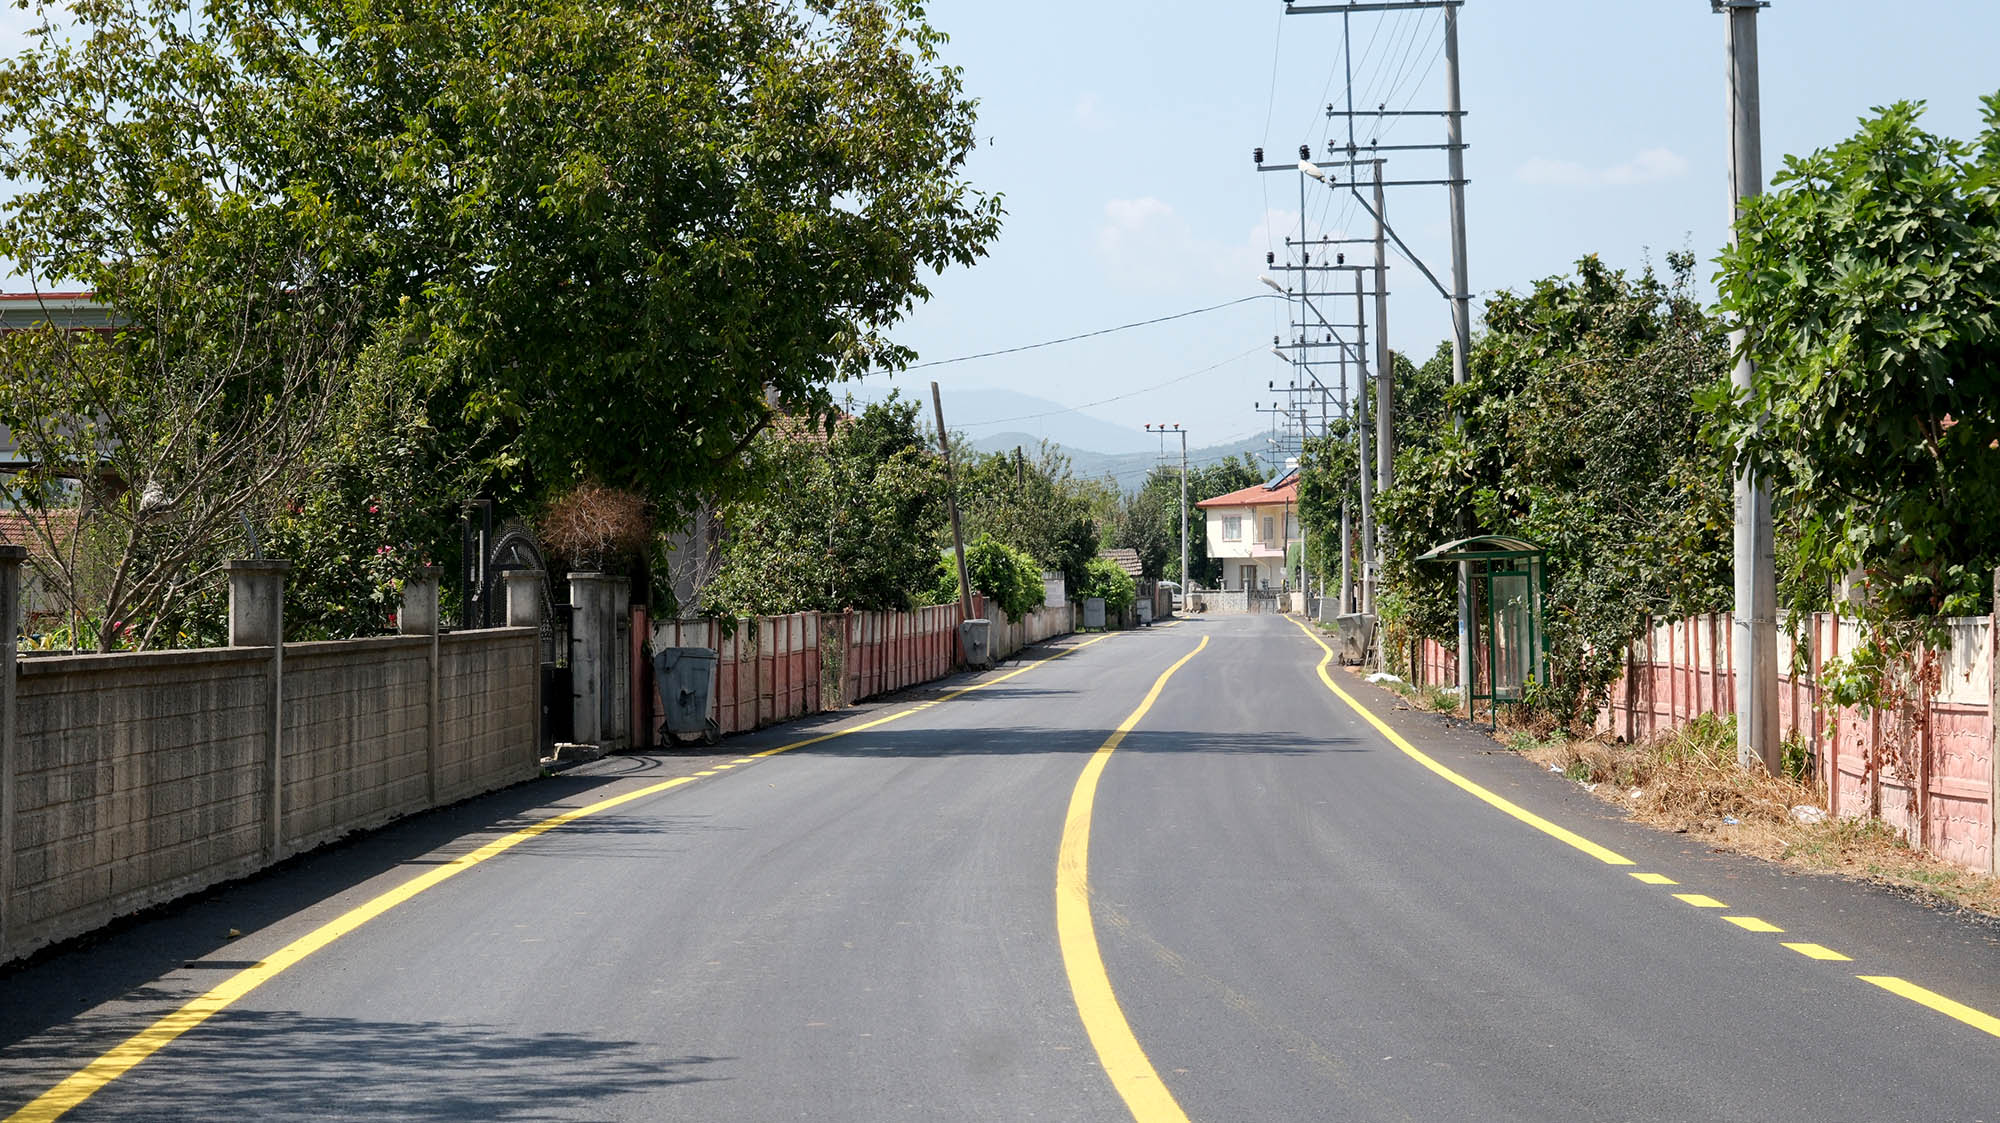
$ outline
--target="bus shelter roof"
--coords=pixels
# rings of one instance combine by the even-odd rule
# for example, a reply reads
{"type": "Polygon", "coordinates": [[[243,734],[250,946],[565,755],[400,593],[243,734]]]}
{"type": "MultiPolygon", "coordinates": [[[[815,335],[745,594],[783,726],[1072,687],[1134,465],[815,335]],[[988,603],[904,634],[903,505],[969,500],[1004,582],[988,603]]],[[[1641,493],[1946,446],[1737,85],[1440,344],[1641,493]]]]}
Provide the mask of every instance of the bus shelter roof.
{"type": "Polygon", "coordinates": [[[1546,548],[1524,538],[1500,535],[1481,535],[1451,541],[1434,548],[1419,557],[1417,561],[1441,561],[1503,560],[1546,556],[1546,548]]]}

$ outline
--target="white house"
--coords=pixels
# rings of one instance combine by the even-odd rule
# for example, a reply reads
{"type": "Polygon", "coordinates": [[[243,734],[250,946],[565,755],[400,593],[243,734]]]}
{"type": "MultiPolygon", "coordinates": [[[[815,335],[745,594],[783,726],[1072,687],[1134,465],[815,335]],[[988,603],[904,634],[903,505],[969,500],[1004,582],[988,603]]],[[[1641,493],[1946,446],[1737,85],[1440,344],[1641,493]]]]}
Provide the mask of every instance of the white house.
{"type": "Polygon", "coordinates": [[[1278,590],[1286,585],[1285,560],[1288,546],[1301,540],[1297,511],[1297,468],[1292,466],[1274,480],[1198,502],[1206,517],[1208,555],[1224,563],[1220,586],[1224,590],[1278,590]]]}

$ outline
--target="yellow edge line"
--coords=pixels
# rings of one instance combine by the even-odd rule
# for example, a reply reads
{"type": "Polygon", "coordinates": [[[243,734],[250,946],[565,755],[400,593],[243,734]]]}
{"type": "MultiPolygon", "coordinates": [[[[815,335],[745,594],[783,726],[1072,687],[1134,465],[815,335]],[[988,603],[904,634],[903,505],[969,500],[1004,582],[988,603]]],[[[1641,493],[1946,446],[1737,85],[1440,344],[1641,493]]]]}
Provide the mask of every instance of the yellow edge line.
{"type": "Polygon", "coordinates": [[[1186,1123],[1187,1117],[1146,1056],[1115,997],[1099,947],[1089,904],[1088,851],[1095,792],[1108,759],[1160,696],[1169,678],[1205,648],[1209,637],[1203,636],[1197,646],[1160,675],[1141,703],[1096,751],[1079,776],[1070,800],[1059,850],[1056,883],[1056,920],[1061,954],[1079,1013],[1102,1067],[1138,1123],[1186,1123]]]}
{"type": "Polygon", "coordinates": [[[2000,1019],[1897,977],[1860,975],[1857,978],[1931,1009],[1993,1036],[2000,1037],[2000,1019]]]}
{"type": "Polygon", "coordinates": [[[1400,751],[1430,771],[1491,806],[1544,833],[1609,865],[1627,866],[1635,864],[1632,860],[1545,819],[1515,804],[1445,766],[1416,748],[1361,703],[1338,686],[1326,671],[1334,656],[1333,650],[1306,626],[1295,618],[1287,617],[1326,653],[1316,669],[1319,677],[1329,690],[1369,723],[1400,751]]]}
{"type": "MultiPolygon", "coordinates": [[[[246,968],[117,1045],[8,1116],[1,1123],[44,1123],[58,1118],[185,1033],[192,1030],[303,959],[391,909],[478,864],[563,825],[693,782],[697,776],[682,776],[552,816],[496,839],[383,893],[289,943],[251,967],[246,968]]],[[[912,707],[839,730],[747,755],[746,761],[764,758],[874,728],[917,712],[920,707],[912,707]]],[[[947,701],[1012,678],[1119,633],[1107,633],[1003,674],[950,692],[936,701],[947,701]]]]}

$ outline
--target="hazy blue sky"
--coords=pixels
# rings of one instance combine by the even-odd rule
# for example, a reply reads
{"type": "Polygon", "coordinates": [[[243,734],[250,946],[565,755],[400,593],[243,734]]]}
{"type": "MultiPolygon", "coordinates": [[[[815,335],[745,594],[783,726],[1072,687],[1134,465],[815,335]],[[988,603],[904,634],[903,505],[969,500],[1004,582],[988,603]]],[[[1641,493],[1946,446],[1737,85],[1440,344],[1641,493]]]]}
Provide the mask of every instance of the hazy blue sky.
{"type": "MultiPolygon", "coordinates": [[[[1298,224],[1297,176],[1254,173],[1250,149],[1264,144],[1274,160],[1329,135],[1323,106],[1340,98],[1341,16],[1282,16],[1282,0],[1158,0],[1147,3],[940,0],[929,9],[981,110],[982,147],[970,166],[975,182],[1006,195],[1006,228],[984,263],[945,275],[899,335],[931,360],[1008,347],[1257,294],[1265,249],[1298,224]]],[[[1469,0],[1459,14],[1467,152],[1470,279],[1475,292],[1524,286],[1593,251],[1615,266],[1635,268],[1686,246],[1707,262],[1725,239],[1727,194],[1724,20],[1703,0],[1469,0]]],[[[1778,0],[1760,16],[1765,167],[1848,136],[1868,108],[1904,98],[1929,101],[1928,127],[1967,138],[1978,130],[1979,95],[2000,89],[2000,4],[1992,0],[1778,0]]],[[[1286,368],[1266,350],[1283,314],[1275,300],[1074,345],[904,373],[893,384],[923,392],[931,378],[952,389],[1002,386],[1074,406],[1145,390],[1088,412],[1119,422],[1181,421],[1201,446],[1262,429],[1250,406],[1286,368]],[[1163,389],[1145,389],[1214,366],[1163,389]]],[[[1442,105],[1441,27],[1437,13],[1354,16],[1356,105],[1442,105]]],[[[1392,269],[1391,345],[1421,358],[1449,334],[1448,307],[1411,267],[1392,269]]],[[[1447,207],[1443,188],[1403,188],[1391,194],[1390,220],[1440,276],[1448,277],[1447,207]]],[[[1317,190],[1307,211],[1319,228],[1363,230],[1364,218],[1317,190]]],[[[1410,117],[1382,136],[1383,143],[1442,140],[1442,122],[1410,117]]],[[[1438,178],[1443,164],[1432,154],[1393,158],[1393,178],[1438,178]]],[[[1024,420],[991,428],[1035,429],[1024,420]]]]}

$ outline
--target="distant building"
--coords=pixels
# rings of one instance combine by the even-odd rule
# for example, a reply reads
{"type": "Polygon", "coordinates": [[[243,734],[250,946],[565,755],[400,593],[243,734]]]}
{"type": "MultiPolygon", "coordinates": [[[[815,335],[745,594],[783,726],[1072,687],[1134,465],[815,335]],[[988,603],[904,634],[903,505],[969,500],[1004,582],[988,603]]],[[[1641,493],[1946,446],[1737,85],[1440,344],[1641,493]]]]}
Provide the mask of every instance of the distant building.
{"type": "Polygon", "coordinates": [[[108,331],[118,326],[109,309],[95,300],[94,293],[89,291],[44,293],[0,293],[0,332],[19,330],[46,323],[61,328],[73,330],[108,331]]]}
{"type": "Polygon", "coordinates": [[[1099,551],[1097,557],[1112,561],[1137,581],[1142,578],[1143,566],[1136,548],[1117,548],[1099,551]]]}
{"type": "Polygon", "coordinates": [[[1289,545],[1301,541],[1297,512],[1298,469],[1293,466],[1273,480],[1201,501],[1196,505],[1206,516],[1208,556],[1222,562],[1221,590],[1277,590],[1286,586],[1285,561],[1289,545]]]}

